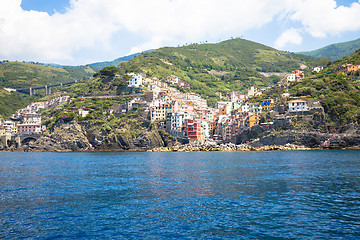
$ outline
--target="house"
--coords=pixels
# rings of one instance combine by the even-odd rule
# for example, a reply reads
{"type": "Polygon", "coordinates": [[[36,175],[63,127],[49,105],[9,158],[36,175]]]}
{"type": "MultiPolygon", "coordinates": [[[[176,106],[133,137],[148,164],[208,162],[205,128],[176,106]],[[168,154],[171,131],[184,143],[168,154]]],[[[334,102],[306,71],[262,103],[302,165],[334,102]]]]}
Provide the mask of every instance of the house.
{"type": "Polygon", "coordinates": [[[323,68],[323,66],[317,66],[313,68],[312,72],[316,72],[319,73],[323,68]]]}
{"type": "Polygon", "coordinates": [[[9,120],[5,120],[3,124],[3,126],[5,130],[6,133],[10,133],[14,132],[11,130],[15,128],[15,122],[9,120]]]}
{"type": "Polygon", "coordinates": [[[272,99],[266,99],[268,100],[264,100],[261,104],[263,112],[264,111],[269,111],[273,109],[274,105],[274,100],[272,99]]]}
{"type": "Polygon", "coordinates": [[[245,113],[249,112],[250,110],[250,104],[248,103],[244,103],[241,107],[241,111],[245,113]]]}
{"type": "Polygon", "coordinates": [[[134,74],[129,80],[128,88],[129,87],[138,87],[142,85],[142,75],[138,74],[134,74]]]}
{"type": "Polygon", "coordinates": [[[252,114],[248,116],[247,116],[245,120],[245,126],[249,128],[259,125],[260,117],[260,115],[256,114],[252,114]]]}
{"type": "Polygon", "coordinates": [[[249,89],[248,90],[248,96],[249,98],[257,95],[261,95],[261,91],[253,86],[249,89]]]}
{"type": "Polygon", "coordinates": [[[227,95],[228,99],[232,102],[236,102],[240,103],[247,100],[247,96],[248,95],[237,92],[231,92],[227,93],[227,95]]]}
{"type": "Polygon", "coordinates": [[[354,71],[354,72],[358,70],[358,66],[351,64],[346,64],[339,66],[335,71],[336,73],[340,73],[341,72],[345,73],[349,72],[354,71]]]}
{"type": "Polygon", "coordinates": [[[36,124],[40,125],[41,123],[41,114],[33,113],[22,113],[21,115],[20,113],[21,123],[26,124],[24,123],[29,124],[36,124]]]}
{"type": "Polygon", "coordinates": [[[308,111],[307,101],[306,100],[298,99],[297,100],[293,100],[288,102],[288,109],[290,112],[293,111],[308,111]]]}
{"type": "Polygon", "coordinates": [[[40,133],[42,130],[41,126],[39,124],[31,123],[25,123],[23,124],[18,124],[17,127],[17,133],[20,134],[27,134],[40,133]]]}
{"type": "Polygon", "coordinates": [[[189,89],[190,91],[190,84],[187,83],[182,81],[180,81],[179,80],[178,85],[186,89],[189,89]]]}
{"type": "Polygon", "coordinates": [[[232,103],[230,102],[224,102],[216,101],[215,104],[215,108],[220,110],[220,115],[226,115],[231,113],[232,109],[232,103]]]}
{"type": "Polygon", "coordinates": [[[89,111],[88,110],[80,109],[79,108],[78,112],[80,116],[84,118],[85,117],[89,114],[89,111]]]}
{"type": "Polygon", "coordinates": [[[191,141],[202,140],[201,122],[198,120],[192,119],[188,119],[186,120],[185,121],[186,129],[185,131],[186,135],[189,139],[191,141]]]}
{"type": "Polygon", "coordinates": [[[179,102],[175,100],[168,102],[163,101],[159,100],[154,100],[150,107],[150,115],[151,121],[165,121],[168,113],[174,113],[178,111],[179,111],[180,107],[179,106],[179,102]]]}
{"type": "Polygon", "coordinates": [[[158,97],[158,93],[156,93],[153,91],[148,91],[146,92],[145,92],[144,96],[144,100],[150,102],[151,102],[157,98],[158,97]]]}
{"type": "Polygon", "coordinates": [[[288,82],[292,82],[296,80],[296,76],[295,73],[292,73],[287,75],[287,80],[288,82]]]}
{"type": "Polygon", "coordinates": [[[5,129],[3,125],[0,125],[0,136],[2,136],[6,134],[6,133],[5,129]]]}
{"type": "Polygon", "coordinates": [[[288,93],[284,93],[283,92],[282,97],[286,98],[290,97],[290,94],[288,93]]]}
{"type": "Polygon", "coordinates": [[[170,135],[177,137],[183,137],[183,128],[185,116],[185,113],[180,111],[179,111],[175,113],[167,113],[166,118],[166,131],[170,133],[170,135]]]}
{"type": "Polygon", "coordinates": [[[295,77],[297,81],[298,81],[302,80],[305,76],[304,71],[299,69],[297,69],[293,71],[292,74],[295,74],[295,77]]]}
{"type": "Polygon", "coordinates": [[[320,100],[316,99],[307,99],[307,105],[310,110],[315,109],[321,112],[325,111],[324,110],[320,102],[320,100]]]}
{"type": "Polygon", "coordinates": [[[160,88],[158,85],[154,84],[149,84],[148,87],[148,91],[153,91],[157,93],[159,93],[161,89],[160,88]]]}
{"type": "Polygon", "coordinates": [[[201,121],[201,129],[202,139],[206,139],[210,138],[210,130],[209,123],[206,121],[201,121]]]}
{"type": "Polygon", "coordinates": [[[261,104],[251,103],[249,103],[249,112],[252,113],[257,114],[261,114],[262,110],[262,108],[261,104]]]}
{"type": "Polygon", "coordinates": [[[177,85],[179,84],[180,78],[176,76],[172,75],[171,75],[167,77],[166,80],[168,83],[172,84],[177,85]]]}

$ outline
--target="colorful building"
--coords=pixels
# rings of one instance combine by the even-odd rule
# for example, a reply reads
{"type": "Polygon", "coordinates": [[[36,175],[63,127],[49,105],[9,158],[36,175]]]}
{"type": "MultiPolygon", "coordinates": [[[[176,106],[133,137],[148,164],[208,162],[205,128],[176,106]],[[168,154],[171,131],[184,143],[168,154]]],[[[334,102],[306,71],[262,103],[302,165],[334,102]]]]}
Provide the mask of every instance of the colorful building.
{"type": "Polygon", "coordinates": [[[189,139],[191,141],[199,140],[203,140],[202,137],[201,125],[201,121],[192,119],[187,119],[186,121],[185,119],[186,131],[186,135],[189,139]]]}

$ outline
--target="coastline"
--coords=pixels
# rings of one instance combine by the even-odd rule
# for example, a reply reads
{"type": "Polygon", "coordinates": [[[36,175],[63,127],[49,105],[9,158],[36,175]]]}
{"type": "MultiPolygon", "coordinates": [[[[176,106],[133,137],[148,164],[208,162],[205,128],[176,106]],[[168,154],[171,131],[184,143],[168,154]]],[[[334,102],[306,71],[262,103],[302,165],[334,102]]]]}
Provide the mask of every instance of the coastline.
{"type": "Polygon", "coordinates": [[[188,145],[180,145],[169,147],[157,147],[150,149],[137,149],[139,148],[131,149],[91,149],[81,150],[63,149],[49,150],[27,149],[14,149],[0,150],[0,153],[5,152],[9,153],[12,152],[37,153],[41,152],[58,153],[81,152],[150,152],[202,152],[243,152],[270,151],[302,151],[325,150],[333,150],[337,149],[352,150],[359,150],[360,147],[332,148],[317,147],[315,148],[291,144],[281,145],[269,145],[258,147],[247,145],[242,145],[226,144],[209,146],[209,145],[188,145]]]}
{"type": "Polygon", "coordinates": [[[235,147],[226,146],[222,147],[222,146],[207,147],[197,146],[173,147],[162,147],[149,150],[146,152],[214,152],[218,151],[225,152],[234,152],[257,151],[296,151],[319,150],[323,150],[320,148],[310,148],[303,146],[298,146],[294,145],[290,146],[277,146],[272,146],[255,147],[249,146],[233,146],[235,147]]]}

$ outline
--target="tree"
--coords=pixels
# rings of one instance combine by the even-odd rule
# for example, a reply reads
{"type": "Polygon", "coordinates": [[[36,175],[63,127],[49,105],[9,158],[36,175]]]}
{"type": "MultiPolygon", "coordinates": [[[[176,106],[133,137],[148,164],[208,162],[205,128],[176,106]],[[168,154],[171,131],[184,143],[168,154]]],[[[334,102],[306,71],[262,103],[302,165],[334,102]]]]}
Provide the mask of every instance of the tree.
{"type": "Polygon", "coordinates": [[[323,57],[325,58],[321,58],[319,61],[319,65],[321,66],[325,66],[323,67],[328,66],[331,64],[331,60],[327,57],[323,57]]]}
{"type": "Polygon", "coordinates": [[[117,72],[118,74],[119,69],[113,66],[108,66],[110,67],[106,67],[101,70],[100,69],[100,74],[105,77],[114,77],[117,72]]]}

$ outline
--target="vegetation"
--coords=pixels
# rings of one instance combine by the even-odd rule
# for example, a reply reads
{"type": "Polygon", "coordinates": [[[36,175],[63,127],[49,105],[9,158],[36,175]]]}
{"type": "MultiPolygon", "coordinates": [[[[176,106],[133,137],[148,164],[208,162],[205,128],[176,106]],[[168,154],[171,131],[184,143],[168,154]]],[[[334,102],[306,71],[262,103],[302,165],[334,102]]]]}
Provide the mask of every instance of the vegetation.
{"type": "Polygon", "coordinates": [[[144,113],[144,109],[139,108],[135,108],[126,113],[119,114],[116,117],[108,112],[112,106],[122,104],[131,99],[132,98],[124,98],[118,97],[102,99],[104,98],[80,98],[76,99],[69,104],[57,107],[56,110],[52,109],[48,109],[41,112],[45,121],[43,122],[51,132],[57,123],[68,122],[75,120],[83,126],[87,128],[87,131],[99,133],[114,134],[121,133],[124,137],[137,138],[146,124],[143,123],[148,121],[144,113]],[[78,112],[79,109],[83,109],[89,111],[89,114],[85,117],[80,116],[78,112]]]}
{"type": "Polygon", "coordinates": [[[320,58],[327,57],[331,60],[334,61],[342,58],[346,56],[351,56],[349,55],[354,54],[357,49],[360,49],[360,39],[356,40],[342,43],[334,44],[312,51],[306,52],[300,52],[300,54],[302,54],[313,57],[320,58]]]}
{"type": "MultiPolygon", "coordinates": [[[[0,64],[0,88],[20,88],[34,86],[38,86],[57,83],[70,81],[84,77],[84,75],[77,72],[71,68],[65,68],[63,69],[50,67],[37,64],[32,64],[20,62],[4,62],[0,64]]],[[[89,73],[86,75],[93,75],[89,73]]]]}
{"type": "Polygon", "coordinates": [[[354,54],[337,61],[320,72],[305,79],[300,82],[295,83],[291,85],[289,90],[292,95],[299,97],[303,96],[309,98],[315,98],[319,99],[325,111],[327,118],[327,127],[335,128],[339,128],[351,123],[360,123],[360,98],[359,94],[360,86],[359,71],[344,73],[336,73],[335,69],[341,65],[351,63],[349,64],[360,65],[360,49],[354,54]]]}
{"type": "MultiPolygon", "coordinates": [[[[132,59],[136,56],[140,55],[142,53],[136,53],[131,55],[118,58],[112,61],[108,61],[95,63],[86,65],[87,66],[91,68],[95,71],[97,72],[106,67],[110,67],[112,66],[117,67],[120,63],[124,61],[128,61],[132,59]]],[[[147,51],[145,52],[148,52],[153,51],[151,50],[147,51]]]]}
{"type": "Polygon", "coordinates": [[[295,69],[300,67],[301,63],[311,66],[315,66],[318,60],[302,55],[287,53],[253,42],[241,39],[235,39],[215,44],[209,44],[193,45],[175,48],[164,48],[140,55],[129,61],[120,63],[119,67],[122,73],[137,72],[145,73],[148,76],[154,76],[163,79],[170,75],[176,75],[183,81],[190,83],[192,91],[201,95],[205,98],[216,98],[216,92],[220,92],[225,93],[232,90],[239,91],[243,91],[252,86],[267,86],[276,82],[280,79],[276,77],[266,78],[258,72],[290,72],[295,69]]]}
{"type": "Polygon", "coordinates": [[[38,98],[38,96],[33,96],[27,95],[20,93],[14,92],[10,93],[2,89],[0,89],[0,118],[7,118],[12,114],[14,114],[17,110],[25,107],[38,98]]]}

